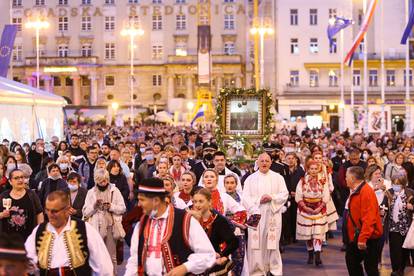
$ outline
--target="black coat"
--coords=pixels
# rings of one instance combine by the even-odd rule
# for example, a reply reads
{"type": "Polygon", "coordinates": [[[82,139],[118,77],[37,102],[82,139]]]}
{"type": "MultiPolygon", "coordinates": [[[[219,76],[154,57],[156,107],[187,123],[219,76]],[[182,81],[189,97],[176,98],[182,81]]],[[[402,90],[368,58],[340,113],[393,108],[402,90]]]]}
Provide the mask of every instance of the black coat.
{"type": "Polygon", "coordinates": [[[50,193],[56,190],[58,190],[67,191],[68,187],[67,182],[61,178],[60,178],[56,180],[52,180],[51,178],[46,178],[42,183],[41,187],[39,191],[39,198],[43,207],[45,206],[45,202],[48,195],[50,193]]]}
{"type": "Polygon", "coordinates": [[[47,152],[43,152],[43,154],[38,153],[37,151],[31,150],[28,155],[28,162],[30,166],[32,169],[32,176],[34,177],[41,169],[41,167],[43,160],[44,159],[48,157],[48,153],[47,152]]]}
{"type": "Polygon", "coordinates": [[[72,216],[76,218],[82,219],[83,215],[82,211],[85,201],[87,193],[87,191],[85,188],[81,187],[79,187],[76,195],[74,200],[72,204],[72,208],[76,209],[76,213],[72,216]]]}
{"type": "Polygon", "coordinates": [[[119,190],[121,193],[124,200],[125,204],[127,204],[130,191],[127,179],[124,174],[122,174],[114,175],[110,174],[110,183],[115,184],[115,185],[119,190]]]}

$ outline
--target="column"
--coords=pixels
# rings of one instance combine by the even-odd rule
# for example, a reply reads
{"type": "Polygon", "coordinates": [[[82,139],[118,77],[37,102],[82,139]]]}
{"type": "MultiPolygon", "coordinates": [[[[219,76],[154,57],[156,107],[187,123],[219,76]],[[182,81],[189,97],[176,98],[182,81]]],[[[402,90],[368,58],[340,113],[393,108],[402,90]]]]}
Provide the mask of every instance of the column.
{"type": "Polygon", "coordinates": [[[186,99],[193,99],[193,77],[192,75],[188,75],[186,81],[186,99]]]}
{"type": "Polygon", "coordinates": [[[171,75],[167,76],[167,100],[168,110],[171,111],[173,110],[173,99],[175,95],[175,94],[174,75],[171,75]]]}
{"type": "Polygon", "coordinates": [[[44,75],[43,77],[44,83],[44,90],[48,92],[53,92],[52,89],[52,82],[53,78],[52,77],[48,75],[44,75]]]}
{"type": "Polygon", "coordinates": [[[97,74],[91,74],[90,76],[89,74],[90,83],[91,81],[90,88],[90,103],[92,106],[96,106],[98,103],[98,77],[95,75],[97,74]]]}
{"type": "Polygon", "coordinates": [[[80,76],[78,75],[72,75],[71,77],[73,81],[73,93],[72,95],[73,105],[81,105],[81,93],[80,80],[80,76]]]}

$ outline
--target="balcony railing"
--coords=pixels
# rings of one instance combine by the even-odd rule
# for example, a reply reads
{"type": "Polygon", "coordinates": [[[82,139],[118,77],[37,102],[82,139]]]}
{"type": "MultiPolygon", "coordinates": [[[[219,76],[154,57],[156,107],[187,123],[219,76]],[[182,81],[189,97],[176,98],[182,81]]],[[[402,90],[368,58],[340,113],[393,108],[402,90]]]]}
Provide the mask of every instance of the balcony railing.
{"type": "MultiPolygon", "coordinates": [[[[329,86],[319,86],[315,87],[303,86],[295,86],[285,85],[283,88],[284,92],[288,93],[303,94],[313,94],[317,95],[322,94],[331,94],[340,93],[340,87],[338,86],[333,87],[329,86]]],[[[405,91],[405,86],[385,86],[385,93],[400,93],[405,91]]],[[[368,93],[381,93],[381,87],[379,86],[368,86],[368,93]]],[[[354,86],[354,91],[359,92],[363,91],[363,86],[354,86]]],[[[344,86],[344,90],[349,92],[351,90],[351,86],[344,86]]]]}
{"type": "MultiPolygon", "coordinates": [[[[80,56],[72,57],[73,56],[65,57],[47,57],[43,56],[41,57],[40,58],[40,65],[45,66],[55,66],[76,65],[82,65],[86,64],[88,65],[93,64],[97,64],[99,59],[99,58],[95,56],[87,57],[78,57],[80,56]]],[[[35,66],[36,64],[36,57],[26,57],[25,61],[25,65],[28,66],[35,66]]]]}
{"type": "MultiPolygon", "coordinates": [[[[397,53],[385,53],[384,55],[384,59],[387,60],[405,60],[405,53],[399,52],[397,53]]],[[[368,56],[368,60],[380,60],[381,58],[381,54],[379,53],[368,53],[367,58],[368,56]]],[[[355,60],[363,60],[364,56],[363,57],[363,53],[359,52],[355,52],[357,53],[354,53],[353,58],[355,60]]],[[[414,52],[410,51],[409,55],[410,59],[414,59],[414,52]]]]}
{"type": "MultiPolygon", "coordinates": [[[[240,55],[212,55],[212,63],[229,64],[239,64],[243,61],[242,60],[240,55]]],[[[168,56],[168,60],[167,62],[171,64],[193,64],[197,63],[197,55],[178,56],[174,55],[170,55],[168,56]]]]}

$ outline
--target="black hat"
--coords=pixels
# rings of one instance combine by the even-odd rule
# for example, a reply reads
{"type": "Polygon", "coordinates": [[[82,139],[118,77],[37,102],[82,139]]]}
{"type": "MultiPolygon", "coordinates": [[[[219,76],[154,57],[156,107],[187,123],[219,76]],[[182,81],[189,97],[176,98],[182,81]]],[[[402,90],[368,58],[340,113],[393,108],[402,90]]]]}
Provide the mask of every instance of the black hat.
{"type": "Polygon", "coordinates": [[[168,193],[165,189],[164,186],[163,180],[159,178],[154,178],[145,178],[139,186],[138,193],[155,194],[164,195],[168,193]]]}
{"type": "Polygon", "coordinates": [[[266,152],[271,152],[275,150],[276,148],[275,149],[275,144],[273,143],[267,142],[262,145],[263,146],[263,150],[266,152]]]}
{"type": "Polygon", "coordinates": [[[216,150],[217,152],[218,148],[217,144],[210,142],[206,142],[204,143],[203,144],[203,150],[210,149],[216,150]]]}

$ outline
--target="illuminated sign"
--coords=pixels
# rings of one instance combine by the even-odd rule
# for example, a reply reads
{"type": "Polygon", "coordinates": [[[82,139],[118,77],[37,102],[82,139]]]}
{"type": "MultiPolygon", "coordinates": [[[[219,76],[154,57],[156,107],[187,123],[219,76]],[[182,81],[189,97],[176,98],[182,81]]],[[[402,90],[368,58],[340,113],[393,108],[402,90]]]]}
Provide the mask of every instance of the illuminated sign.
{"type": "Polygon", "coordinates": [[[77,72],[77,68],[75,67],[45,67],[44,70],[45,73],[64,73],[73,72],[77,72]]]}

